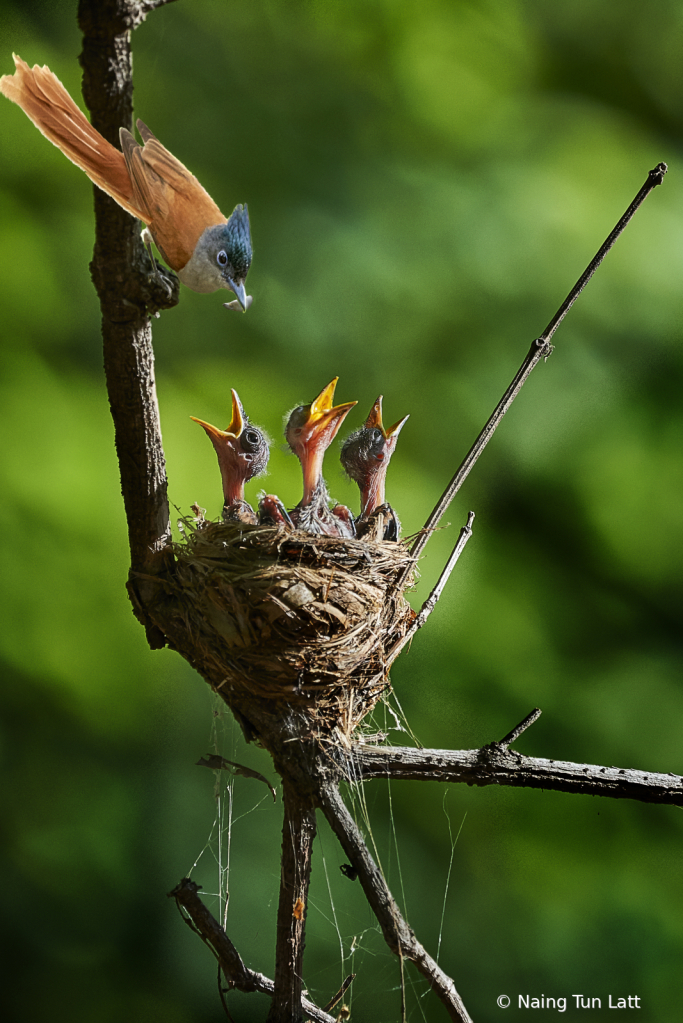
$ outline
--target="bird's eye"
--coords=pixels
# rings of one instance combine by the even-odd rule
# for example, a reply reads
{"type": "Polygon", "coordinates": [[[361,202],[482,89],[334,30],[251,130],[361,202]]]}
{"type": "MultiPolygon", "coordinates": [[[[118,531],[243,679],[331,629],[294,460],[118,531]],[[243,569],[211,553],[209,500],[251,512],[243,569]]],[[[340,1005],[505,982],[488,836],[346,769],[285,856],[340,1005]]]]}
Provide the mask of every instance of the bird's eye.
{"type": "Polygon", "coordinates": [[[220,250],[217,255],[217,261],[220,266],[226,266],[228,262],[228,258],[227,254],[225,250],[220,250]]]}
{"type": "Polygon", "coordinates": [[[259,448],[261,439],[259,433],[253,429],[249,429],[244,430],[241,437],[241,445],[244,452],[255,452],[259,448]]]}

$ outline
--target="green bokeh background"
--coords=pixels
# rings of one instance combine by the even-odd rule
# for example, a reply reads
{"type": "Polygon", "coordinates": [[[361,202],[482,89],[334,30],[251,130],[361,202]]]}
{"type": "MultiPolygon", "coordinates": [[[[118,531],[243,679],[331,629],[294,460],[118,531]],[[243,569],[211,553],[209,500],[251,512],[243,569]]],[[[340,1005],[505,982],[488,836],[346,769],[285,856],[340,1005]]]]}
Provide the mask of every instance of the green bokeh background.
{"type": "MultiPolygon", "coordinates": [[[[255,302],[247,317],[225,312],[221,297],[183,292],[180,306],[154,323],[159,396],[172,499],[184,513],[195,500],[217,516],[221,493],[213,451],[190,414],[223,424],[231,386],[274,439],[268,487],[292,505],[299,497],[299,465],[281,449],[281,415],[339,374],[338,400],[359,399],[354,429],[381,391],[389,422],[411,413],[390,469],[389,495],[409,533],[419,528],[525,353],[653,166],[663,158],[671,168],[557,334],[555,355],[536,370],[452,508],[452,523],[429,546],[414,604],[425,597],[470,507],[477,513],[473,538],[437,610],[393,672],[396,694],[414,732],[426,746],[472,748],[501,737],[536,705],[544,716],[516,745],[529,755],[683,773],[680,599],[683,559],[681,283],[683,279],[683,3],[598,0],[317,0],[183,0],[151,15],[134,38],[136,112],[198,177],[227,213],[236,202],[249,202],[256,253],[248,283],[255,302]]],[[[92,188],[13,105],[0,101],[0,225],[3,580],[2,796],[7,1021],[212,1023],[222,1019],[212,958],[164,897],[206,847],[216,814],[213,775],[194,766],[219,730],[224,754],[273,776],[266,753],[245,745],[192,670],[170,651],[150,653],[125,597],[126,532],[101,364],[98,304],[87,272],[93,241],[92,188]]],[[[452,845],[457,832],[439,956],[477,1021],[522,1019],[516,996],[569,996],[581,994],[604,1000],[638,994],[642,1022],[681,1019],[683,928],[680,809],[535,791],[372,783],[365,791],[375,841],[391,884],[426,948],[436,953],[452,845]],[[504,992],[514,1001],[505,1013],[495,1003],[504,992]]],[[[316,851],[305,973],[310,995],[324,1004],[351,968],[358,973],[351,1004],[354,1020],[393,1023],[400,1018],[399,973],[325,828],[316,851]]],[[[281,813],[256,781],[240,778],[234,784],[228,929],[249,966],[272,974],[281,813]]],[[[50,67],[80,97],[75,3],[2,2],[3,73],[12,71],[10,52],[50,67]]],[[[443,1020],[444,1009],[407,968],[409,1020],[443,1020]]],[[[232,994],[229,1004],[237,1023],[265,1018],[266,1000],[232,994]]],[[[192,874],[211,893],[217,889],[213,842],[192,874]]],[[[326,475],[336,499],[357,501],[330,452],[326,475]]]]}

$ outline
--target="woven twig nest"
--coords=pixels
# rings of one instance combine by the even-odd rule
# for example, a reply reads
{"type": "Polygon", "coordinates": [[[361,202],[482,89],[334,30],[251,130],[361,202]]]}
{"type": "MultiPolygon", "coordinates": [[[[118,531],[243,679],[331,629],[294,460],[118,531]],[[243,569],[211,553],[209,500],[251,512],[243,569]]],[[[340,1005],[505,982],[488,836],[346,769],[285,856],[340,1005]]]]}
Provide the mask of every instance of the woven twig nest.
{"type": "Polygon", "coordinates": [[[394,592],[397,576],[411,558],[403,543],[327,537],[230,522],[201,522],[185,525],[185,539],[172,547],[176,558],[173,588],[174,616],[180,616],[182,629],[192,637],[198,667],[229,703],[241,693],[307,708],[319,731],[348,737],[389,686],[385,657],[391,646],[404,635],[415,615],[401,593],[394,592]]]}

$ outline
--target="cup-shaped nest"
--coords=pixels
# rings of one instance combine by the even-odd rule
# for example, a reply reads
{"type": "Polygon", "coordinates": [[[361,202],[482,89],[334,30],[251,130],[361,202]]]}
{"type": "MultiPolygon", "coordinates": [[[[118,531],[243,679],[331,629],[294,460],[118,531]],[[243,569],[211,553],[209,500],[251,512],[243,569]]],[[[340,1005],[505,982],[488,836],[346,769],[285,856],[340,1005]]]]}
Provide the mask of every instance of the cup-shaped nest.
{"type": "Polygon", "coordinates": [[[201,521],[195,526],[186,525],[184,541],[173,546],[176,562],[172,585],[173,599],[165,614],[168,634],[180,631],[192,637],[193,663],[229,703],[238,703],[241,694],[305,708],[318,732],[348,737],[389,686],[386,653],[402,638],[415,616],[401,592],[396,591],[396,580],[411,558],[403,543],[329,537],[237,523],[201,521]]]}

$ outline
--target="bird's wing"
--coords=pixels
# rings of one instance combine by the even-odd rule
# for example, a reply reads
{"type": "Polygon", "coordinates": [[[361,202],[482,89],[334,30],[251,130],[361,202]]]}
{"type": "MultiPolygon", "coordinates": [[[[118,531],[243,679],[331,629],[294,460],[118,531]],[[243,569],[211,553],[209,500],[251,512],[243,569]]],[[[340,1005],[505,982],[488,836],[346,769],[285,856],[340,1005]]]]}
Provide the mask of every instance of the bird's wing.
{"type": "Polygon", "coordinates": [[[130,142],[124,143],[124,132],[121,133],[124,153],[136,194],[150,212],[150,228],[158,247],[173,270],[181,270],[190,258],[205,228],[227,222],[225,217],[194,175],[160,143],[143,122],[138,120],[137,125],[145,144],[141,148],[129,134],[130,142]]]}
{"type": "Polygon", "coordinates": [[[145,222],[151,226],[155,220],[162,219],[168,214],[168,204],[165,199],[165,189],[163,181],[146,166],[143,154],[143,149],[127,129],[121,128],[119,133],[122,150],[132,188],[137,204],[145,213],[145,222]]]}
{"type": "Polygon", "coordinates": [[[155,136],[148,127],[141,119],[137,119],[136,124],[139,133],[144,143],[153,140],[158,141],[155,136]]]}
{"type": "Polygon", "coordinates": [[[45,137],[55,145],[97,185],[133,216],[144,220],[143,212],[136,203],[123,155],[95,130],[56,76],[46,66],[30,68],[23,60],[15,55],[16,73],[0,77],[0,91],[9,99],[19,105],[45,137]]]}

